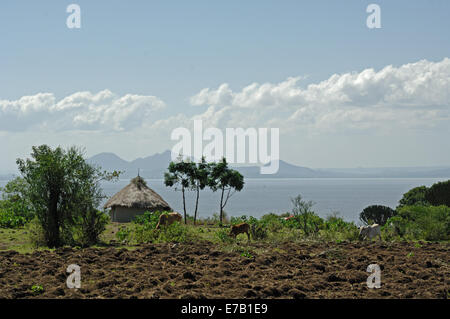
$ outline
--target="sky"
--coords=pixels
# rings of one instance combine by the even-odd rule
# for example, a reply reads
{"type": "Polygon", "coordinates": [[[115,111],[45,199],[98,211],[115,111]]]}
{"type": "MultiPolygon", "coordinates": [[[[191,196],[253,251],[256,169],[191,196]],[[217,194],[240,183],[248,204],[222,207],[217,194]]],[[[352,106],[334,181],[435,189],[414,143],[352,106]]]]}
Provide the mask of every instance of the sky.
{"type": "Polygon", "coordinates": [[[170,140],[171,132],[178,127],[192,128],[193,119],[202,119],[205,127],[230,128],[280,128],[280,158],[291,163],[314,168],[359,167],[450,166],[450,2],[445,0],[423,1],[333,1],[270,1],[266,0],[190,1],[7,1],[0,3],[0,174],[16,169],[15,159],[29,156],[32,145],[47,144],[53,146],[84,146],[87,157],[102,152],[113,152],[128,161],[170,149],[177,142],[170,140]],[[381,10],[381,28],[369,29],[366,24],[367,5],[377,3],[381,10]],[[66,24],[68,4],[77,3],[81,9],[81,28],[69,29],[66,24]]]}

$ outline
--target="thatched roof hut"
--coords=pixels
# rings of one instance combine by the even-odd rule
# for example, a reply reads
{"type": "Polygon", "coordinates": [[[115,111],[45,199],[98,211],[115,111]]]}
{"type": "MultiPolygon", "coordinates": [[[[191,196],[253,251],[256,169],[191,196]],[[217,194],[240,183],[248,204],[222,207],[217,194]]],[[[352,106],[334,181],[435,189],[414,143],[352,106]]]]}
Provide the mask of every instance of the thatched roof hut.
{"type": "Polygon", "coordinates": [[[164,200],[162,197],[149,187],[147,185],[143,178],[139,176],[131,180],[132,181],[126,187],[110,198],[104,206],[105,209],[110,208],[112,221],[121,222],[130,222],[137,214],[142,214],[147,211],[172,211],[171,207],[164,200]]]}

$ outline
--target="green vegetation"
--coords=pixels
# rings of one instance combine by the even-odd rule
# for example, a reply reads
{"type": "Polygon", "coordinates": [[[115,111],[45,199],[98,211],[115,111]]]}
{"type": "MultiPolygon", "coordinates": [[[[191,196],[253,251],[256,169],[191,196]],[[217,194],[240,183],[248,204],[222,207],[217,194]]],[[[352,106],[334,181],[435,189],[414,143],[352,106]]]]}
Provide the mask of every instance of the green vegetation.
{"type": "Polygon", "coordinates": [[[158,223],[160,215],[168,213],[169,212],[147,212],[142,215],[137,216],[133,222],[128,227],[124,227],[119,230],[116,235],[118,239],[122,242],[124,241],[130,244],[155,243],[166,242],[180,243],[185,242],[193,242],[199,238],[196,233],[193,232],[191,228],[176,222],[167,226],[161,226],[161,229],[155,229],[158,223]]]}
{"type": "Polygon", "coordinates": [[[2,200],[0,200],[0,228],[17,228],[23,226],[34,217],[34,212],[30,201],[27,196],[28,187],[27,184],[23,178],[18,177],[6,183],[8,184],[4,188],[0,188],[0,192],[2,192],[2,200]]]}
{"type": "Polygon", "coordinates": [[[167,187],[174,187],[177,191],[177,187],[181,187],[185,224],[187,224],[187,216],[185,194],[186,190],[192,190],[196,191],[196,201],[194,215],[194,224],[196,223],[200,190],[202,190],[207,186],[214,192],[220,189],[221,193],[219,221],[221,224],[224,220],[224,209],[230,197],[237,191],[243,190],[244,182],[244,177],[237,171],[229,168],[225,158],[221,161],[217,163],[214,162],[206,163],[204,156],[199,164],[188,160],[184,160],[181,155],[177,161],[169,163],[168,171],[164,175],[164,182],[167,187]]]}
{"type": "MultiPolygon", "coordinates": [[[[291,199],[292,211],[281,214],[270,213],[258,218],[246,215],[228,218],[224,208],[233,193],[242,189],[244,184],[243,177],[237,172],[229,168],[225,159],[218,163],[206,163],[204,159],[199,163],[184,162],[171,163],[164,179],[167,186],[180,186],[185,190],[192,190],[197,192],[194,216],[188,215],[185,208],[184,224],[176,223],[156,230],[160,215],[169,212],[148,212],[137,216],[133,222],[124,224],[111,223],[105,213],[96,209],[103,195],[98,183],[102,180],[116,180],[121,172],[106,173],[86,163],[80,150],[73,147],[66,150],[60,148],[52,149],[45,145],[33,148],[32,159],[17,160],[22,177],[14,178],[1,190],[0,211],[0,250],[11,249],[23,252],[62,246],[120,245],[132,249],[143,243],[178,243],[206,241],[218,244],[226,250],[238,251],[244,258],[252,258],[253,253],[248,250],[248,239],[244,233],[234,238],[230,237],[230,226],[244,222],[250,225],[251,242],[262,242],[275,245],[285,242],[313,241],[342,242],[359,240],[359,229],[355,223],[345,221],[336,213],[323,219],[313,211],[313,201],[305,201],[301,195],[291,199]],[[208,186],[214,191],[221,190],[220,212],[206,218],[198,218],[197,211],[200,190],[208,186]]],[[[424,186],[413,188],[404,194],[396,210],[380,205],[368,206],[360,215],[360,220],[366,224],[377,223],[382,225],[381,234],[384,241],[410,240],[415,241],[450,241],[450,190],[448,181],[435,184],[428,188],[424,186]]]]}
{"type": "Polygon", "coordinates": [[[397,212],[389,207],[381,205],[373,205],[365,208],[360,214],[360,219],[365,225],[369,225],[374,223],[378,224],[382,226],[386,224],[387,220],[392,217],[395,216],[396,213],[397,212]]]}
{"type": "Polygon", "coordinates": [[[397,210],[405,206],[414,206],[412,205],[425,206],[430,205],[430,203],[425,199],[425,195],[427,191],[428,188],[425,186],[420,186],[412,189],[405,193],[402,198],[399,202],[399,206],[397,206],[397,210]]]}
{"type": "Polygon", "coordinates": [[[102,180],[113,180],[119,178],[120,172],[109,173],[100,171],[100,168],[92,166],[85,161],[82,151],[74,147],[64,150],[60,147],[53,149],[45,145],[32,148],[31,159],[18,159],[17,164],[22,177],[18,177],[12,180],[2,189],[2,200],[0,200],[0,227],[19,229],[25,227],[31,245],[36,246],[58,247],[64,245],[72,245],[89,246],[97,243],[109,220],[106,214],[96,209],[104,197],[98,182],[102,180]]]}
{"type": "Polygon", "coordinates": [[[214,192],[220,190],[221,192],[220,209],[219,208],[220,214],[219,219],[221,224],[223,221],[223,215],[224,209],[230,197],[237,191],[241,191],[244,186],[244,178],[239,172],[228,167],[228,163],[224,157],[220,162],[216,163],[214,162],[209,164],[208,185],[214,192]]]}
{"type": "Polygon", "coordinates": [[[450,180],[447,180],[449,181],[434,183],[436,184],[433,185],[426,191],[425,196],[426,201],[428,201],[431,205],[435,206],[444,205],[448,207],[450,207],[450,180]]]}
{"type": "Polygon", "coordinates": [[[435,241],[450,240],[450,207],[442,205],[443,206],[406,206],[401,208],[396,216],[389,219],[387,227],[384,230],[392,235],[401,237],[408,240],[420,240],[435,241]]]}
{"type": "Polygon", "coordinates": [[[44,289],[42,285],[34,285],[31,287],[31,291],[36,295],[42,294],[44,291],[44,289]]]}

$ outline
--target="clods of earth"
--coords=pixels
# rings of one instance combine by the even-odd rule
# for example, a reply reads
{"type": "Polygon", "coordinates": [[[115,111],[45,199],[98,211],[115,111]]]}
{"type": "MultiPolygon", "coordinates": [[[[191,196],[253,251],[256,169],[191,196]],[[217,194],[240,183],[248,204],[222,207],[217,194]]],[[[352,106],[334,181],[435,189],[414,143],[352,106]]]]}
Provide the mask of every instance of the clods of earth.
{"type": "Polygon", "coordinates": [[[37,251],[25,254],[9,251],[0,251],[0,298],[199,298],[397,298],[448,298],[450,294],[449,244],[429,243],[356,243],[288,243],[277,245],[258,243],[237,246],[233,251],[227,251],[217,245],[205,242],[189,244],[152,244],[140,246],[133,250],[115,247],[78,249],[60,248],[53,251],[37,251]],[[80,288],[67,288],[67,267],[72,264],[80,266],[80,288]],[[369,288],[367,282],[370,274],[367,269],[370,264],[379,265],[381,288],[369,288]]]}

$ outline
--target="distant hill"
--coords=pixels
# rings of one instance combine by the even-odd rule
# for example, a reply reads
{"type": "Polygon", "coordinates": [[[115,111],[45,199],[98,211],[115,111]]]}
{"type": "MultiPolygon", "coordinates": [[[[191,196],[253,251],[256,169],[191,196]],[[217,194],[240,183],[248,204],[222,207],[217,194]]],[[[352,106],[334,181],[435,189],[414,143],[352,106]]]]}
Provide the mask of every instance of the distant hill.
{"type": "MultiPolygon", "coordinates": [[[[310,168],[299,166],[294,165],[286,162],[280,159],[279,164],[279,168],[277,174],[260,174],[260,167],[256,166],[246,167],[236,167],[235,169],[239,171],[244,177],[251,178],[308,178],[331,177],[339,177],[344,176],[344,174],[314,170],[310,168]]],[[[346,174],[347,176],[350,174],[346,174]]]]}
{"type": "Polygon", "coordinates": [[[100,153],[88,159],[88,162],[101,166],[102,169],[110,171],[115,170],[119,170],[124,172],[122,177],[127,178],[131,178],[137,176],[139,170],[140,177],[149,178],[163,178],[164,172],[167,168],[171,160],[171,151],[166,151],[164,152],[143,158],[139,158],[129,162],[120,158],[120,157],[113,153],[100,153]]]}
{"type": "Polygon", "coordinates": [[[130,163],[120,158],[120,157],[113,153],[100,153],[88,159],[88,162],[95,164],[100,165],[102,169],[110,171],[115,170],[125,170],[129,169],[129,165],[130,163]]]}
{"type": "MultiPolygon", "coordinates": [[[[337,168],[321,169],[312,169],[307,167],[297,166],[280,160],[278,173],[267,175],[260,174],[260,166],[233,167],[237,170],[246,178],[427,178],[450,177],[450,167],[421,167],[399,168],[359,168],[341,169],[337,168]]],[[[102,153],[91,157],[88,161],[99,165],[104,169],[109,171],[114,170],[119,170],[124,171],[123,178],[131,178],[136,176],[139,170],[141,176],[145,178],[159,179],[163,178],[165,172],[171,160],[171,151],[163,152],[146,157],[136,159],[130,162],[122,159],[114,153],[102,153]]]]}

